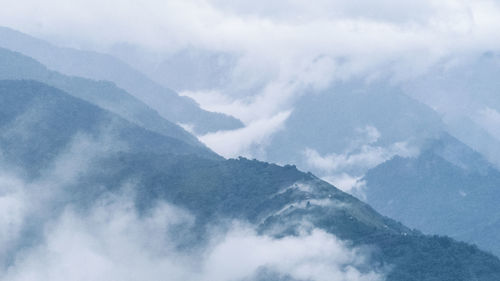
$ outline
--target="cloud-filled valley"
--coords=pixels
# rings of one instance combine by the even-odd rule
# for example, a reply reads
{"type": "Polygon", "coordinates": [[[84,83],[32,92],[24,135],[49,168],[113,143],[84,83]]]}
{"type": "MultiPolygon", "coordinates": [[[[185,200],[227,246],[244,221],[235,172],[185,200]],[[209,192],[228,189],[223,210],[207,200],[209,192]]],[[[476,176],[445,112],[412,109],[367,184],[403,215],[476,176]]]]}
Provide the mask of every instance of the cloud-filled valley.
{"type": "MultiPolygon", "coordinates": [[[[13,172],[4,172],[1,177],[2,192],[0,198],[2,209],[0,218],[1,280],[38,280],[42,279],[59,280],[107,280],[111,279],[130,280],[163,280],[168,276],[169,280],[264,280],[270,276],[295,280],[329,280],[332,276],[346,280],[382,280],[383,273],[378,271],[365,271],[370,253],[353,248],[333,235],[319,229],[305,230],[297,236],[281,239],[265,234],[259,234],[253,225],[235,220],[221,222],[222,227],[213,227],[207,230],[204,242],[196,242],[190,233],[198,231],[195,227],[195,216],[185,209],[160,200],[144,211],[140,211],[135,202],[137,189],[133,179],[127,180],[115,191],[104,191],[89,203],[82,198],[72,196],[77,188],[95,189],[86,185],[84,179],[98,160],[118,151],[129,151],[128,147],[114,138],[112,126],[108,131],[102,130],[97,139],[84,134],[77,134],[67,143],[66,148],[48,166],[40,177],[28,180],[13,172]]],[[[11,125],[18,131],[26,131],[26,124],[17,122],[11,125]]]]}
{"type": "MultiPolygon", "coordinates": [[[[95,206],[83,214],[68,207],[59,217],[47,222],[43,229],[43,237],[31,247],[21,246],[15,258],[0,276],[4,280],[37,280],[41,278],[55,280],[107,280],[111,279],[130,280],[146,279],[151,280],[162,280],[168,276],[169,280],[246,280],[255,278],[260,281],[259,274],[266,274],[265,270],[280,276],[286,276],[298,280],[329,280],[333,277],[345,280],[381,280],[383,274],[376,272],[361,272],[355,267],[364,264],[365,254],[349,248],[333,236],[320,230],[299,236],[281,239],[258,235],[249,227],[235,226],[226,233],[214,234],[212,242],[200,249],[182,251],[178,249],[178,232],[189,232],[193,218],[183,211],[166,204],[158,206],[148,214],[139,216],[136,212],[133,204],[126,199],[114,196],[97,200],[95,206]]],[[[14,223],[13,218],[8,218],[2,228],[14,223]]],[[[6,240],[1,245],[7,245],[14,241],[6,240]]],[[[8,233],[8,238],[12,238],[16,233],[8,233]]],[[[12,196],[6,200],[15,200],[12,196]]]]}
{"type": "Polygon", "coordinates": [[[492,281],[500,279],[500,210],[495,199],[500,197],[500,84],[497,79],[500,74],[500,2],[494,0],[356,1],[229,1],[225,0],[65,1],[3,0],[0,12],[0,280],[171,280],[394,281],[469,280],[492,281]]]}

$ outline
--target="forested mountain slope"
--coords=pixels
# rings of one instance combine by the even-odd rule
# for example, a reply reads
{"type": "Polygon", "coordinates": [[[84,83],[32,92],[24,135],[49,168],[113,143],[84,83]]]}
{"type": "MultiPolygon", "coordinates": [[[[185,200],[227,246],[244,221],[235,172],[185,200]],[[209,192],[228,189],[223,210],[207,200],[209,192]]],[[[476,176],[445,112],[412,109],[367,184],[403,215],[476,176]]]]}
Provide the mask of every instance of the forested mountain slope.
{"type": "MultiPolygon", "coordinates": [[[[443,237],[423,235],[377,213],[368,205],[309,174],[301,172],[293,166],[281,166],[242,158],[226,160],[216,157],[207,157],[194,146],[137,127],[113,114],[40,83],[27,81],[2,81],[0,89],[1,102],[0,121],[2,128],[2,150],[8,152],[2,158],[3,163],[13,163],[21,170],[30,171],[31,181],[44,175],[43,170],[59,161],[75,146],[97,149],[93,156],[85,161],[90,165],[80,165],[75,179],[63,184],[63,191],[49,214],[55,215],[67,205],[74,204],[83,212],[104,193],[120,193],[125,185],[131,189],[138,212],[146,213],[160,202],[166,202],[189,210],[195,217],[194,227],[189,234],[179,238],[185,242],[181,248],[188,251],[191,244],[201,243],[213,227],[223,226],[225,220],[241,220],[256,226],[260,233],[277,237],[293,237],[301,232],[320,229],[347,241],[353,247],[366,248],[369,253],[369,268],[377,268],[386,274],[387,280],[401,281],[410,280],[498,280],[500,276],[500,260],[472,246],[443,237]]],[[[38,214],[24,226],[22,246],[37,244],[37,229],[44,227],[45,214],[38,214]]],[[[14,248],[9,253],[15,257],[21,253],[14,248]]]]}
{"type": "Polygon", "coordinates": [[[383,214],[403,222],[407,225],[421,230],[427,233],[436,233],[450,236],[460,240],[476,244],[485,250],[500,254],[500,245],[497,239],[500,233],[500,208],[497,200],[500,196],[500,172],[479,154],[449,135],[445,134],[436,139],[429,140],[418,157],[410,158],[396,157],[376,167],[368,172],[364,179],[367,184],[366,188],[367,202],[383,214]]]}

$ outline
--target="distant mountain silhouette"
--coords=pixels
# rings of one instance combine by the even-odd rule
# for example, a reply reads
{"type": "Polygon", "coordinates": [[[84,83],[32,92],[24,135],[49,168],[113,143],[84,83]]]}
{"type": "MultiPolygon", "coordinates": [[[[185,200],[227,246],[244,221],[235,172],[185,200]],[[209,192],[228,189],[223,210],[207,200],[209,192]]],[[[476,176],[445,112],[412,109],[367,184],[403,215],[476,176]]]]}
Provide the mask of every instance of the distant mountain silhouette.
{"type": "MultiPolygon", "coordinates": [[[[281,166],[242,158],[226,160],[211,154],[199,147],[140,128],[112,113],[69,95],[55,88],[34,81],[1,81],[0,86],[0,146],[3,152],[2,160],[29,172],[32,177],[37,177],[37,172],[51,166],[51,162],[78,136],[108,139],[113,143],[126,145],[104,151],[95,158],[87,170],[81,170],[77,182],[66,187],[68,195],[54,211],[61,210],[68,202],[76,203],[83,209],[104,192],[119,190],[124,183],[134,181],[136,208],[145,213],[159,201],[165,201],[186,208],[196,216],[196,233],[185,239],[203,240],[208,229],[224,219],[236,219],[246,221],[257,226],[260,232],[280,237],[297,234],[305,222],[311,227],[320,228],[345,240],[351,241],[352,246],[369,246],[373,248],[372,266],[389,269],[387,279],[391,281],[470,280],[492,281],[500,279],[500,260],[474,247],[445,237],[425,236],[375,212],[370,206],[324,182],[309,173],[304,173],[289,165],[281,166]]],[[[26,239],[36,239],[36,234],[43,231],[32,231],[26,239]]],[[[26,226],[37,228],[36,223],[26,226]]]]}
{"type": "Polygon", "coordinates": [[[223,114],[210,112],[203,110],[190,98],[180,96],[175,92],[154,82],[145,75],[115,57],[101,53],[58,47],[47,42],[5,27],[0,27],[0,47],[19,52],[35,59],[48,67],[63,74],[98,80],[105,80],[113,82],[119,87],[123,89],[155,110],[164,118],[172,122],[190,125],[196,133],[201,134],[223,130],[235,129],[244,126],[239,120],[223,114]]]}
{"type": "Polygon", "coordinates": [[[418,157],[414,158],[408,158],[396,157],[374,168],[367,173],[364,179],[367,184],[366,190],[367,202],[383,214],[399,220],[408,225],[428,233],[433,233],[450,236],[454,238],[476,244],[485,250],[500,255],[500,242],[497,238],[500,234],[500,206],[497,201],[500,196],[500,172],[488,162],[478,153],[451,136],[444,134],[440,137],[431,140],[426,144],[418,157]]]}

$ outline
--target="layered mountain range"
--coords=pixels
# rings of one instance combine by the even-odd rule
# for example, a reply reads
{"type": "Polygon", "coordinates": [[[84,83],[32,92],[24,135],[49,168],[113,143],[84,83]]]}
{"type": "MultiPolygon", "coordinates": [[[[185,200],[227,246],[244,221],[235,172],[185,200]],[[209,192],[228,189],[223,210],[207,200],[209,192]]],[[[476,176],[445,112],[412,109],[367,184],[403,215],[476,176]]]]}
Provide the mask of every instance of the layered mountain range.
{"type": "Polygon", "coordinates": [[[426,143],[418,157],[396,157],[368,171],[365,177],[367,201],[383,214],[397,219],[412,227],[417,228],[427,233],[437,233],[449,235],[457,239],[477,244],[483,249],[487,249],[498,255],[500,251],[498,240],[498,204],[497,200],[500,190],[500,172],[478,153],[451,136],[444,134],[438,138],[430,140],[426,143]]]}
{"type": "MultiPolygon", "coordinates": [[[[0,84],[2,111],[2,162],[21,172],[27,181],[34,181],[45,173],[59,157],[84,139],[87,147],[96,146],[97,151],[85,167],[81,166],[76,180],[64,185],[64,193],[58,199],[50,215],[54,216],[70,203],[85,211],[105,192],[119,192],[126,182],[134,181],[134,204],[139,212],[146,212],[162,200],[188,210],[196,217],[194,229],[184,242],[188,245],[200,243],[207,234],[208,229],[228,219],[242,220],[255,225],[261,234],[283,237],[298,235],[302,231],[320,229],[350,243],[352,247],[371,247],[369,267],[387,271],[387,280],[469,280],[473,278],[480,280],[496,280],[500,275],[500,260],[472,246],[445,237],[425,236],[375,212],[371,207],[310,174],[300,172],[293,166],[279,166],[254,160],[217,158],[196,146],[146,130],[112,113],[39,82],[3,80],[0,84]]],[[[42,217],[25,225],[17,243],[23,245],[36,243],[40,230],[50,218],[42,217]]],[[[10,255],[14,255],[22,253],[11,248],[10,255]]]]}
{"type": "MultiPolygon", "coordinates": [[[[187,211],[193,219],[187,230],[182,225],[171,228],[176,244],[171,248],[158,250],[149,260],[165,251],[195,252],[199,248],[210,247],[213,229],[226,229],[235,221],[252,226],[257,236],[276,241],[289,241],[298,237],[324,237],[336,237],[352,255],[363,259],[320,262],[322,271],[336,267],[344,280],[500,280],[500,261],[497,257],[474,246],[442,236],[428,235],[409,227],[382,215],[365,203],[311,174],[300,171],[293,165],[278,165],[244,158],[226,159],[214,153],[176,123],[195,124],[200,132],[239,127],[241,123],[229,117],[204,111],[172,92],[169,99],[163,103],[165,88],[156,85],[157,92],[144,90],[144,77],[130,69],[121,74],[115,59],[88,53],[85,61],[71,64],[72,58],[82,55],[79,51],[58,48],[38,42],[48,53],[38,53],[37,58],[50,68],[25,55],[37,44],[29,41],[14,48],[23,54],[5,49],[0,50],[0,165],[3,173],[15,174],[17,179],[6,183],[9,188],[19,182],[25,183],[23,191],[33,199],[33,214],[19,220],[6,221],[9,229],[0,241],[3,250],[0,254],[0,277],[14,280],[32,249],[43,252],[43,244],[51,241],[50,230],[58,217],[65,217],[68,208],[81,215],[92,213],[103,197],[126,196],[133,202],[130,208],[142,220],[147,220],[160,204],[168,204],[187,211]],[[69,56],[67,65],[55,67],[46,58],[60,54],[69,56]],[[104,75],[117,75],[112,82],[91,80],[107,78],[104,75]],[[196,116],[213,116],[201,119],[215,122],[205,126],[196,116]],[[117,73],[96,70],[105,65],[117,73]],[[131,82],[134,77],[143,82],[131,82]],[[184,102],[192,107],[184,109],[184,102]],[[190,115],[191,109],[199,113],[190,115]]],[[[346,126],[351,129],[378,115],[373,124],[390,144],[401,140],[399,135],[391,136],[390,127],[401,124],[401,128],[411,128],[403,139],[421,132],[427,134],[414,142],[419,144],[440,129],[438,119],[425,107],[409,107],[414,111],[407,111],[404,106],[415,101],[388,91],[386,102],[399,104],[406,119],[392,120],[390,112],[383,116],[367,111],[360,122],[348,114],[357,103],[339,104],[338,116],[346,118],[346,126]],[[436,130],[427,130],[429,126],[435,126],[436,130]]],[[[450,150],[432,142],[428,146],[440,157],[451,171],[450,181],[458,166],[473,181],[494,172],[487,162],[477,159],[476,155],[457,145],[450,150]],[[464,159],[454,155],[472,155],[464,159]]],[[[248,276],[246,280],[311,280],[305,275],[284,272],[281,267],[263,263],[256,275],[248,276]]],[[[383,107],[384,101],[360,92],[358,101],[383,107]]],[[[381,181],[379,188],[371,178],[374,171],[366,176],[370,190],[393,188],[392,184],[381,181]]],[[[320,120],[309,120],[297,110],[297,117],[289,121],[324,124],[325,131],[331,128],[320,120]]],[[[302,106],[316,108],[325,115],[331,111],[320,106],[326,102],[312,100],[302,106]]],[[[309,131],[301,135],[293,131],[289,139],[308,141],[309,131]]],[[[275,148],[286,149],[284,139],[277,137],[275,148]]],[[[49,243],[47,256],[61,251],[49,243]]],[[[379,209],[382,205],[369,192],[368,197],[379,209]]],[[[308,256],[306,251],[305,259],[318,263],[318,256],[308,256]]],[[[473,187],[464,187],[465,196],[471,196],[473,187]]],[[[332,250],[331,243],[324,243],[324,251],[332,250]]],[[[4,40],[2,47],[17,40],[4,40]]],[[[402,165],[398,164],[390,171],[399,171],[402,165]]],[[[20,35],[5,29],[3,34],[20,35]]],[[[419,161],[399,158],[390,161],[419,161]]],[[[421,153],[419,157],[427,160],[426,153],[421,153]]],[[[349,140],[339,140],[339,147],[349,140]]],[[[113,225],[118,222],[111,220],[105,223],[113,225]]],[[[329,130],[334,140],[337,134],[329,130]]],[[[328,102],[335,105],[342,100],[328,102]]],[[[413,202],[397,203],[402,206],[413,202]]],[[[335,253],[322,253],[329,257],[335,253]]],[[[72,249],[73,243],[64,246],[72,249]]],[[[134,236],[135,230],[126,234],[134,236]]]]}
{"type": "Polygon", "coordinates": [[[198,134],[240,128],[243,124],[233,117],[218,113],[204,111],[192,100],[186,97],[181,97],[175,92],[156,83],[140,72],[119,59],[105,54],[68,48],[61,48],[44,41],[5,27],[0,27],[0,47],[24,54],[40,62],[52,70],[72,76],[77,76],[89,79],[110,81],[157,112],[161,116],[175,123],[181,123],[191,127],[192,131],[198,134]]]}

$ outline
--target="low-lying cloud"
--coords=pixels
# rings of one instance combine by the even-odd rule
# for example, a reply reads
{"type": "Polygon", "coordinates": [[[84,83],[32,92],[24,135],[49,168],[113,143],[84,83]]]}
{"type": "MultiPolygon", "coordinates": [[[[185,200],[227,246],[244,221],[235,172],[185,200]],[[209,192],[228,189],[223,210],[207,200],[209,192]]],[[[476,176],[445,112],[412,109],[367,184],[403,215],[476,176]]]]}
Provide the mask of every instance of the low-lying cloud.
{"type": "Polygon", "coordinates": [[[386,148],[378,146],[364,145],[359,148],[359,150],[353,151],[348,151],[341,154],[332,153],[325,155],[320,155],[315,149],[308,148],[304,151],[304,155],[307,159],[307,163],[312,167],[318,169],[328,172],[357,169],[367,169],[372,168],[383,162],[384,162],[396,155],[405,156],[411,156],[415,153],[410,149],[406,143],[402,142],[398,142],[386,148]]]}
{"type": "MultiPolygon", "coordinates": [[[[219,52],[233,55],[238,58],[230,84],[245,85],[252,81],[246,88],[251,89],[258,86],[252,95],[259,96],[255,101],[258,116],[270,117],[285,109],[281,105],[286,104],[307,87],[323,87],[334,81],[356,76],[370,79],[386,75],[394,76],[397,80],[419,75],[436,63],[456,57],[478,54],[500,48],[496,35],[500,27],[500,4],[493,0],[472,1],[440,0],[430,0],[404,4],[394,0],[364,1],[320,1],[312,5],[307,1],[292,0],[275,1],[271,4],[267,1],[255,1],[250,5],[242,1],[208,0],[154,0],[142,1],[140,5],[132,1],[115,1],[77,0],[69,4],[62,0],[40,1],[19,1],[7,0],[3,5],[10,8],[0,10],[0,24],[54,40],[66,45],[85,46],[105,51],[118,43],[126,43],[167,56],[181,50],[192,47],[211,52],[219,52]]],[[[229,89],[223,93],[230,97],[234,94],[229,89]]],[[[151,67],[158,65],[159,61],[151,62],[151,67]]]]}
{"type": "Polygon", "coordinates": [[[414,148],[410,147],[406,142],[397,142],[387,147],[379,146],[375,144],[380,137],[380,132],[374,127],[368,126],[364,129],[359,131],[366,135],[358,140],[353,140],[350,148],[340,154],[332,153],[325,155],[321,155],[315,150],[311,148],[306,148],[303,153],[307,164],[311,167],[328,173],[332,173],[341,171],[358,170],[366,170],[374,167],[381,163],[386,161],[396,155],[407,157],[414,156],[419,152],[414,148]]]}
{"type": "Polygon", "coordinates": [[[84,134],[77,134],[40,176],[29,180],[1,166],[0,181],[2,188],[0,192],[0,280],[19,281],[42,280],[103,280],[179,280],[208,281],[261,280],[271,276],[287,277],[291,280],[312,280],[319,281],[335,279],[350,281],[374,281],[383,280],[384,272],[370,266],[370,255],[364,250],[357,249],[320,229],[303,231],[300,235],[281,238],[258,233],[255,225],[236,221],[213,224],[208,232],[206,242],[198,242],[193,236],[196,218],[187,210],[163,201],[157,201],[146,210],[139,212],[135,204],[135,181],[125,179],[120,190],[108,191],[103,188],[99,197],[88,204],[79,204],[80,198],[72,197],[72,186],[92,189],[92,186],[85,186],[80,180],[91,167],[90,163],[112,151],[109,147],[121,147],[109,137],[91,137],[84,134]]]}
{"type": "Polygon", "coordinates": [[[417,148],[410,145],[406,142],[397,142],[387,146],[378,145],[377,142],[381,136],[380,132],[373,126],[365,126],[367,127],[358,129],[359,137],[352,140],[348,148],[342,153],[329,153],[323,156],[313,148],[306,148],[303,152],[304,161],[307,168],[315,171],[321,177],[325,180],[344,191],[355,195],[363,199],[364,197],[363,189],[366,183],[362,179],[365,172],[370,169],[388,160],[397,155],[403,157],[415,157],[419,152],[417,148]]]}
{"type": "Polygon", "coordinates": [[[363,180],[363,176],[352,176],[347,173],[343,172],[343,173],[328,175],[322,177],[322,179],[326,181],[345,192],[349,193],[357,197],[362,200],[366,200],[365,189],[367,181],[363,180]]]}
{"type": "Polygon", "coordinates": [[[291,112],[286,111],[277,114],[268,119],[262,119],[251,122],[245,127],[240,129],[229,131],[221,131],[201,136],[198,138],[206,145],[219,154],[225,157],[235,157],[239,156],[252,157],[257,157],[265,155],[265,149],[273,134],[284,127],[284,124],[291,112]]]}
{"type": "Polygon", "coordinates": [[[179,233],[171,230],[181,225],[186,228],[190,228],[193,219],[189,214],[181,209],[162,203],[147,215],[139,216],[135,210],[133,203],[126,197],[107,196],[96,203],[92,210],[83,214],[69,208],[60,216],[47,223],[45,228],[43,242],[31,248],[21,250],[15,261],[0,274],[2,280],[22,281],[35,280],[163,280],[167,278],[171,280],[249,280],[258,279],[259,273],[265,269],[282,276],[288,276],[296,280],[329,280],[368,281],[383,280],[382,274],[374,271],[362,272],[357,268],[367,263],[365,254],[355,249],[351,249],[332,235],[319,230],[297,236],[278,239],[264,235],[259,235],[249,226],[235,224],[228,232],[216,234],[208,246],[193,253],[181,251],[175,247],[179,233]]]}
{"type": "Polygon", "coordinates": [[[496,138],[498,140],[500,140],[500,114],[497,110],[487,107],[478,111],[473,117],[474,121],[478,124],[490,134],[496,138]]]}
{"type": "MultiPolygon", "coordinates": [[[[0,10],[0,24],[8,26],[67,45],[104,51],[112,50],[115,45],[125,43],[133,46],[146,57],[153,57],[154,61],[138,63],[144,71],[155,69],[165,59],[182,50],[194,48],[202,52],[224,54],[236,60],[230,69],[229,82],[220,89],[201,89],[201,93],[184,93],[194,98],[205,108],[235,116],[244,122],[248,128],[231,133],[244,143],[235,144],[228,132],[203,137],[209,145],[224,139],[229,142],[224,146],[233,147],[229,152],[218,144],[212,147],[226,155],[235,155],[239,151],[249,150],[248,137],[239,137],[245,132],[256,131],[252,144],[263,145],[268,138],[253,129],[264,120],[271,120],[283,112],[292,110],[298,97],[312,91],[319,91],[336,82],[356,78],[367,81],[383,77],[395,82],[408,80],[427,72],[430,67],[500,49],[497,33],[500,28],[500,4],[493,0],[469,1],[447,0],[427,0],[416,3],[403,3],[393,0],[365,1],[318,1],[313,5],[307,1],[294,0],[266,1],[253,1],[251,5],[243,1],[209,0],[142,0],[140,5],[133,1],[117,1],[76,0],[69,4],[63,0],[39,1],[20,1],[6,0],[4,6],[10,8],[0,10]]],[[[343,160],[356,161],[355,156],[343,160]]]]}

